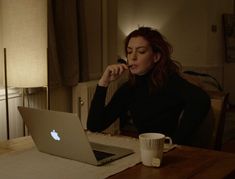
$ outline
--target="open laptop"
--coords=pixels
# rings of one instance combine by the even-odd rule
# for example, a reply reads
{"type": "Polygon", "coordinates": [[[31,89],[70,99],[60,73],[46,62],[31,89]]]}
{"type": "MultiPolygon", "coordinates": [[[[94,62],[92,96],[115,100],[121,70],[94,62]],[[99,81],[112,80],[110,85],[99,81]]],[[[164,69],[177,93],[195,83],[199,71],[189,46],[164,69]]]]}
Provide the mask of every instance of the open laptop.
{"type": "Polygon", "coordinates": [[[33,139],[35,144],[39,151],[66,158],[95,165],[101,165],[112,161],[128,155],[133,153],[133,150],[114,146],[110,146],[97,143],[93,143],[89,142],[88,138],[83,128],[79,119],[75,114],[71,113],[37,109],[24,107],[18,107],[20,113],[25,123],[28,128],[29,132],[33,139]]]}

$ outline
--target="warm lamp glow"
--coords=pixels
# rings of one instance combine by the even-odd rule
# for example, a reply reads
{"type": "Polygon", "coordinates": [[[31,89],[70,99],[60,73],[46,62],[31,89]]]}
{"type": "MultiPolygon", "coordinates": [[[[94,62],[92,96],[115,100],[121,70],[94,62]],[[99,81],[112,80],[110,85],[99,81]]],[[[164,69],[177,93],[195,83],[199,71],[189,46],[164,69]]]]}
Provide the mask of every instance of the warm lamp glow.
{"type": "Polygon", "coordinates": [[[2,22],[3,48],[6,48],[7,54],[7,70],[8,86],[19,87],[23,88],[47,86],[47,0],[0,0],[1,4],[2,22]]]}

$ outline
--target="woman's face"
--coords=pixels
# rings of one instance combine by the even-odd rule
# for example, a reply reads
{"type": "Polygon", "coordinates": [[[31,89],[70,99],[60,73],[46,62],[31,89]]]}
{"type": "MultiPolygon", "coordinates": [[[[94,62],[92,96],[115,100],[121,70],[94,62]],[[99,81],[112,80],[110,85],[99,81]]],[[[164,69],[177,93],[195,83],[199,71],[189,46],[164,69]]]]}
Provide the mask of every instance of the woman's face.
{"type": "Polygon", "coordinates": [[[129,41],[127,48],[127,56],[128,64],[131,65],[130,70],[131,73],[137,75],[143,75],[149,71],[154,65],[158,60],[158,54],[154,53],[148,41],[144,38],[141,36],[137,36],[139,37],[132,37],[129,41]]]}

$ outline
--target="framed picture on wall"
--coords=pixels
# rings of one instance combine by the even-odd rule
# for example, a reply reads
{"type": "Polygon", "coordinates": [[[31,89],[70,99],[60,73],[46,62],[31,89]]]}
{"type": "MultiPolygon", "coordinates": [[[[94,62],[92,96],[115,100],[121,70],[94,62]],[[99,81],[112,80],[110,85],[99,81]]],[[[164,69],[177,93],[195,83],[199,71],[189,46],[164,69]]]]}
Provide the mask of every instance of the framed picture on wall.
{"type": "Polygon", "coordinates": [[[235,62],[235,15],[233,14],[223,14],[223,26],[224,32],[225,48],[226,62],[235,62]]]}

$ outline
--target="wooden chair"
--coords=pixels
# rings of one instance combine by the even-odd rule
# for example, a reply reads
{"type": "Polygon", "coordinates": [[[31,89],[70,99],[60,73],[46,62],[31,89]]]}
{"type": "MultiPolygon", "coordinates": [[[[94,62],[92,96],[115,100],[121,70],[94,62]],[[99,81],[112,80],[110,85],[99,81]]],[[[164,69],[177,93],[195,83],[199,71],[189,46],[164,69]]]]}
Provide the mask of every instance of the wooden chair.
{"type": "Polygon", "coordinates": [[[225,124],[225,120],[228,103],[228,99],[229,93],[218,91],[220,90],[211,90],[211,89],[208,85],[203,82],[203,80],[194,76],[183,74],[183,78],[205,90],[207,92],[211,99],[211,109],[206,119],[202,125],[194,139],[194,145],[201,147],[209,148],[212,149],[217,150],[221,150],[222,146],[224,129],[225,124]]]}
{"type": "Polygon", "coordinates": [[[226,114],[228,103],[228,98],[229,94],[228,93],[216,92],[210,92],[211,100],[211,107],[214,120],[214,124],[211,143],[211,148],[217,150],[221,150],[222,146],[224,129],[225,124],[226,114]]]}
{"type": "Polygon", "coordinates": [[[228,103],[228,93],[218,92],[212,91],[208,91],[209,96],[210,94],[211,100],[211,108],[206,119],[203,122],[193,140],[193,145],[199,147],[217,150],[221,150],[222,146],[224,129],[225,124],[226,110],[228,103]]]}

